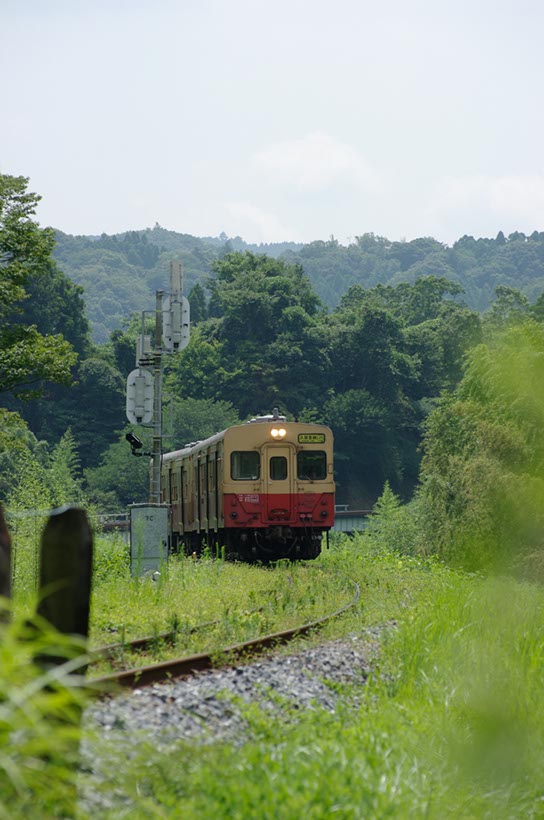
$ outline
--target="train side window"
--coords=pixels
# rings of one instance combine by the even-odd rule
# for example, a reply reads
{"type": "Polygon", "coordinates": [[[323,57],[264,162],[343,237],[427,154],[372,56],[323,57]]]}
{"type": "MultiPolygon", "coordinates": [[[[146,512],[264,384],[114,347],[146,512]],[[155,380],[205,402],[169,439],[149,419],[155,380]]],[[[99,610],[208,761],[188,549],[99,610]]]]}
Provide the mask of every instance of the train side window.
{"type": "Polygon", "coordinates": [[[283,456],[274,456],[270,458],[270,480],[285,480],[287,477],[287,459],[283,456]]]}
{"type": "Polygon", "coordinates": [[[233,451],[231,454],[231,475],[233,480],[257,480],[260,476],[260,456],[258,452],[254,451],[233,451]]]}
{"type": "Polygon", "coordinates": [[[297,458],[297,476],[299,480],[325,480],[327,473],[327,464],[325,451],[312,451],[308,450],[299,452],[297,458]]]}

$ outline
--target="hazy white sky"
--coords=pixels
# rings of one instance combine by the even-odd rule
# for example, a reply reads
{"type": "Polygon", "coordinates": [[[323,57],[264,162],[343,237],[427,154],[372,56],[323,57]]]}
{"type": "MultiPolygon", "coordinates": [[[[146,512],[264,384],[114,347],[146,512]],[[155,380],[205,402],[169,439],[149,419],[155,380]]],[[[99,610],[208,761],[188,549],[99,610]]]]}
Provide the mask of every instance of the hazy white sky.
{"type": "Polygon", "coordinates": [[[0,172],[30,177],[30,189],[43,195],[37,219],[69,233],[93,234],[151,227],[158,221],[165,228],[197,235],[241,235],[247,242],[326,239],[333,233],[341,242],[368,231],[394,239],[431,235],[449,244],[462,235],[495,236],[497,232],[544,230],[544,46],[544,2],[537,0],[204,0],[0,0],[0,172]]]}

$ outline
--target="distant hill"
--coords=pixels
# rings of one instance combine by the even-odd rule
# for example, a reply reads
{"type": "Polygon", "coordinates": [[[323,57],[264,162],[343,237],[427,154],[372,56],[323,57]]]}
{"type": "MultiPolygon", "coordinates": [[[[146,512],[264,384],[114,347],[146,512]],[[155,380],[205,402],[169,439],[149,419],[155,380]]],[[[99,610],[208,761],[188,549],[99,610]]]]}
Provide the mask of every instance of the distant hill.
{"type": "Polygon", "coordinates": [[[463,286],[467,305],[483,311],[492,300],[497,285],[519,288],[533,303],[544,290],[544,233],[535,232],[528,237],[518,232],[506,237],[501,232],[493,239],[464,236],[450,247],[430,237],[419,238],[409,242],[394,242],[367,232],[346,246],[333,239],[303,244],[292,243],[250,244],[238,237],[196,237],[167,230],[156,224],[151,228],[109,236],[73,236],[57,231],[55,256],[64,272],[75,282],[84,287],[88,314],[95,342],[106,342],[112,330],[119,326],[132,312],[153,309],[155,290],[168,285],[168,267],[170,259],[180,259],[184,262],[186,294],[197,281],[205,286],[214,260],[231,251],[262,253],[302,265],[320,299],[330,309],[334,308],[351,285],[358,284],[369,288],[379,283],[393,285],[425,275],[445,276],[463,286]]]}
{"type": "Polygon", "coordinates": [[[215,238],[200,238],[169,231],[157,225],[153,228],[114,235],[88,236],[72,236],[57,230],[54,256],[62,269],[71,280],[84,287],[86,305],[94,341],[101,343],[107,341],[112,330],[119,327],[124,319],[132,313],[153,308],[155,303],[155,289],[168,287],[169,259],[183,260],[184,265],[186,294],[197,281],[204,284],[211,271],[211,264],[215,259],[232,250],[248,250],[277,257],[288,250],[292,252],[302,248],[302,244],[288,243],[256,245],[246,244],[241,238],[229,239],[225,235],[215,238]]]}

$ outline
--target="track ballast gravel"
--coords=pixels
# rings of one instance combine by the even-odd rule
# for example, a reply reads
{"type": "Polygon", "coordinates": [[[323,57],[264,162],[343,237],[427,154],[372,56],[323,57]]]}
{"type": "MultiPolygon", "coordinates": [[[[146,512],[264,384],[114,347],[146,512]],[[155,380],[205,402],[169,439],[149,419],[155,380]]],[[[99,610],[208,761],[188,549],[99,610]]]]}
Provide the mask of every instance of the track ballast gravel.
{"type": "Polygon", "coordinates": [[[93,778],[98,788],[113,747],[123,748],[125,759],[144,741],[157,750],[167,750],[178,740],[206,743],[222,740],[239,744],[244,742],[246,730],[243,711],[236,701],[257,704],[273,716],[274,710],[323,708],[333,713],[339,696],[336,691],[338,684],[363,684],[377,655],[380,636],[384,627],[375,627],[358,634],[305,649],[294,654],[277,655],[244,665],[201,673],[194,677],[153,685],[95,703],[86,710],[84,726],[98,734],[99,742],[86,740],[82,747],[83,767],[92,776],[84,790],[83,803],[86,810],[111,809],[116,805],[116,794],[100,795],[91,787],[93,778]],[[108,753],[102,743],[107,739],[108,753]]]}

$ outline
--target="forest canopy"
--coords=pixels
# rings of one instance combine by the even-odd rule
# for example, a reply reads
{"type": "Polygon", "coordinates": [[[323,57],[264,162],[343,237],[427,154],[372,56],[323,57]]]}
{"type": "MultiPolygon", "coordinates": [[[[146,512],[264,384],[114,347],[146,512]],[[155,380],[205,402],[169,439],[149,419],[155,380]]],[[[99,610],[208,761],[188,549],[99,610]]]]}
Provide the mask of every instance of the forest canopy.
{"type": "Polygon", "coordinates": [[[403,283],[411,284],[421,277],[434,276],[446,279],[460,288],[467,306],[480,312],[488,309],[495,297],[495,289],[499,286],[517,289],[533,304],[544,290],[544,232],[534,232],[527,236],[519,231],[506,236],[500,231],[495,238],[461,237],[450,247],[428,236],[408,241],[393,241],[368,232],[356,237],[345,246],[333,238],[306,244],[286,243],[256,245],[244,242],[240,237],[199,238],[167,230],[157,225],[153,228],[110,236],[104,234],[98,237],[72,236],[57,231],[54,255],[60,266],[73,282],[84,286],[86,304],[95,342],[106,342],[112,330],[121,327],[123,319],[133,311],[146,309],[152,303],[155,289],[163,286],[170,259],[183,260],[187,292],[197,285],[206,289],[212,279],[214,263],[232,252],[263,255],[301,266],[319,300],[331,311],[354,284],[369,289],[381,285],[394,287],[403,283]]]}

